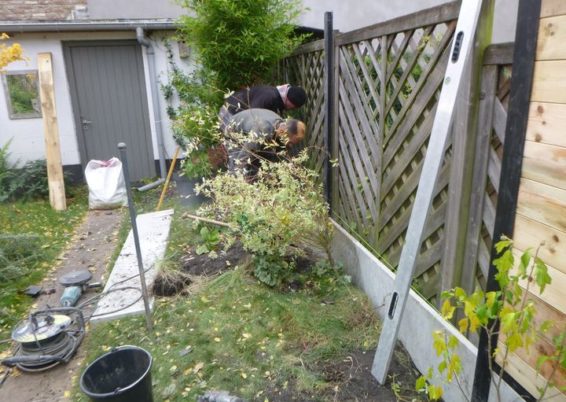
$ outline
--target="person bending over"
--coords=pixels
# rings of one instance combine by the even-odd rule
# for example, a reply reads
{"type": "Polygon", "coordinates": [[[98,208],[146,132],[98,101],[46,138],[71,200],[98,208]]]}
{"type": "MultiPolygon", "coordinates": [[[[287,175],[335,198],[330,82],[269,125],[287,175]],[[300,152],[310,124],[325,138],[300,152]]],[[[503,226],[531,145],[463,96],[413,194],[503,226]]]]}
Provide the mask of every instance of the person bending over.
{"type": "Polygon", "coordinates": [[[233,172],[242,172],[246,180],[253,181],[263,161],[278,161],[291,147],[300,143],[305,138],[305,124],[297,119],[284,119],[275,112],[265,109],[248,109],[236,114],[230,118],[226,129],[227,141],[226,147],[228,151],[228,171],[233,172]]]}
{"type": "Polygon", "coordinates": [[[258,108],[270,110],[280,115],[286,110],[298,108],[304,105],[307,100],[307,96],[305,91],[302,87],[286,84],[275,87],[262,85],[246,88],[235,92],[227,98],[219,113],[221,124],[223,131],[231,117],[245,110],[258,108]]]}

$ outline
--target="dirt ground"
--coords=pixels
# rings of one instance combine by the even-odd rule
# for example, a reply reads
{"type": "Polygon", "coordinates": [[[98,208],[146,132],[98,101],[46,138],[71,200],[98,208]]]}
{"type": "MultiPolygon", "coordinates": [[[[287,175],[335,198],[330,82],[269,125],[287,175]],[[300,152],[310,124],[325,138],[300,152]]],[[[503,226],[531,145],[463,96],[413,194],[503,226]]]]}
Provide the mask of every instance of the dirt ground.
{"type": "MultiPolygon", "coordinates": [[[[93,275],[93,281],[100,281],[114,250],[122,214],[119,209],[112,211],[89,211],[83,223],[78,227],[72,240],[66,250],[59,259],[58,265],[49,273],[41,284],[44,290],[56,289],[54,294],[38,296],[32,310],[39,310],[49,306],[59,306],[59,299],[63,289],[56,280],[62,275],[68,272],[80,269],[88,269],[93,275]]],[[[78,369],[86,353],[80,347],[77,354],[69,363],[44,372],[35,374],[23,373],[14,368],[0,389],[0,401],[21,402],[56,402],[69,400],[66,396],[66,391],[71,390],[72,380],[80,374],[78,369]]],[[[82,296],[79,302],[94,295],[94,291],[90,290],[82,296]]]]}
{"type": "Polygon", "coordinates": [[[402,347],[398,346],[395,350],[389,373],[389,377],[385,385],[381,386],[371,374],[371,370],[375,351],[354,351],[344,356],[341,360],[321,363],[312,370],[321,373],[324,380],[333,385],[331,389],[323,393],[315,395],[310,395],[300,392],[291,383],[285,390],[277,389],[270,389],[261,397],[265,397],[272,402],[286,402],[290,401],[303,402],[322,401],[357,402],[393,402],[401,400],[411,401],[419,400],[413,388],[417,377],[416,370],[412,364],[409,355],[402,347]],[[393,392],[393,388],[397,388],[399,397],[393,392]]]}

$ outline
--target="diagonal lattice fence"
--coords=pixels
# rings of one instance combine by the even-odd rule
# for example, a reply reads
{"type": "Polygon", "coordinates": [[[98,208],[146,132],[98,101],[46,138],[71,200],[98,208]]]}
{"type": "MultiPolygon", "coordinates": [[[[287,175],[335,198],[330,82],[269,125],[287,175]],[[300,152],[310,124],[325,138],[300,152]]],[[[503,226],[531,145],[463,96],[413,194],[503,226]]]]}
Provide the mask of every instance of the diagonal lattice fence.
{"type": "MultiPolygon", "coordinates": [[[[451,3],[401,18],[351,32],[335,35],[335,113],[334,156],[338,159],[338,167],[333,169],[331,206],[335,220],[356,236],[394,269],[398,264],[419,180],[447,63],[459,9],[459,3],[451,3]]],[[[441,292],[442,272],[453,268],[442,260],[449,243],[444,240],[454,235],[447,226],[448,211],[459,197],[449,196],[450,182],[455,170],[475,161],[453,160],[452,144],[448,144],[441,173],[436,185],[436,196],[428,217],[413,285],[427,298],[432,299],[441,292]]],[[[309,130],[308,145],[311,149],[313,167],[321,171],[324,163],[324,60],[323,42],[319,41],[304,46],[283,63],[283,80],[304,86],[310,97],[302,113],[309,130]]],[[[481,209],[474,212],[483,218],[477,231],[467,231],[476,237],[478,246],[472,254],[475,259],[469,271],[474,271],[469,283],[482,282],[482,272],[485,268],[485,248],[490,249],[489,199],[493,202],[497,186],[495,161],[491,161],[483,174],[487,180],[481,209]]],[[[501,76],[491,81],[498,85],[497,109],[493,112],[491,160],[498,151],[497,135],[505,124],[504,110],[506,77],[499,66],[485,66],[491,75],[494,67],[501,76]]]]}

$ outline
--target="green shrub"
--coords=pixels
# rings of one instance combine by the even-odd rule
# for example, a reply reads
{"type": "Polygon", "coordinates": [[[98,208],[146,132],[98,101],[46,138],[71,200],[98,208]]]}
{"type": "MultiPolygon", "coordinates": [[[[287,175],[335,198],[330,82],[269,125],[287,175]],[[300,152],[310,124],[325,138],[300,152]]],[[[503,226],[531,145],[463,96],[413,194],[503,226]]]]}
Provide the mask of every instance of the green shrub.
{"type": "Polygon", "coordinates": [[[8,149],[11,141],[8,141],[4,146],[0,147],[0,202],[5,202],[18,200],[25,201],[47,197],[49,192],[46,160],[41,160],[29,161],[19,168],[16,164],[10,164],[8,161],[9,154],[8,149]]]}
{"type": "Polygon", "coordinates": [[[193,14],[181,17],[180,37],[195,48],[203,68],[215,74],[215,87],[225,89],[236,89],[259,82],[268,77],[278,61],[290,53],[304,38],[294,35],[294,23],[301,10],[298,0],[182,0],[181,4],[193,14]]]}
{"type": "Polygon", "coordinates": [[[254,256],[255,274],[259,280],[270,286],[276,286],[286,279],[295,269],[295,258],[301,256],[306,246],[325,253],[330,261],[330,243],[332,235],[332,227],[328,214],[328,206],[322,195],[321,186],[316,181],[318,174],[302,165],[308,157],[304,151],[298,158],[275,163],[265,163],[252,184],[241,175],[221,174],[210,180],[206,180],[199,190],[212,199],[212,203],[201,208],[200,213],[218,217],[233,227],[244,248],[254,256]]]}

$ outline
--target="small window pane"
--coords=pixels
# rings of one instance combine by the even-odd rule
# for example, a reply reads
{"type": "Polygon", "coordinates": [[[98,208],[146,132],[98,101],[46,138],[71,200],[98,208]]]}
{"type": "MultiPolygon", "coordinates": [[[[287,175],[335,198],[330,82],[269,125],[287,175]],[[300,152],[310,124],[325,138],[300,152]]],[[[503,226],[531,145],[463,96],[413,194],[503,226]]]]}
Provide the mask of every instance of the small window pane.
{"type": "Polygon", "coordinates": [[[4,78],[4,84],[10,118],[13,119],[20,119],[41,117],[41,110],[38,87],[38,76],[36,71],[28,72],[6,72],[4,78]]]}

